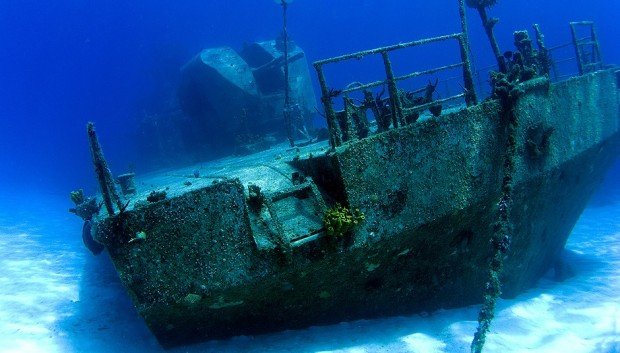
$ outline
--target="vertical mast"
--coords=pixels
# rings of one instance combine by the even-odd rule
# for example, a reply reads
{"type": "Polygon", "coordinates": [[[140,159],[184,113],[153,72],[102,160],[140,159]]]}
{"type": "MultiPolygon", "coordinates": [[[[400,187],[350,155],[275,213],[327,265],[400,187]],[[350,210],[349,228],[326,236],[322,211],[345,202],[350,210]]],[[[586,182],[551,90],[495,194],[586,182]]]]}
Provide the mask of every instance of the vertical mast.
{"type": "Polygon", "coordinates": [[[287,12],[288,4],[286,0],[281,0],[281,4],[283,12],[283,29],[282,33],[284,44],[284,78],[285,82],[284,107],[283,112],[286,132],[289,143],[292,148],[294,144],[292,126],[290,104],[290,98],[289,75],[289,49],[288,44],[289,44],[287,28],[287,12]]]}

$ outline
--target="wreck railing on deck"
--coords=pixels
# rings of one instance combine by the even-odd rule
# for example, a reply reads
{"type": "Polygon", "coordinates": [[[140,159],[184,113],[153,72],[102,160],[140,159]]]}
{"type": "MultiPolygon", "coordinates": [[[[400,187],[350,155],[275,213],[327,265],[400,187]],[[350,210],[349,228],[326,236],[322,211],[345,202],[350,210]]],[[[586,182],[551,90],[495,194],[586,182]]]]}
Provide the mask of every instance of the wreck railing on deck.
{"type": "MultiPolygon", "coordinates": [[[[569,22],[571,33],[571,41],[545,48],[549,54],[550,64],[550,78],[555,82],[560,81],[599,70],[605,68],[600,52],[600,48],[595,29],[595,24],[591,21],[569,22]],[[590,27],[590,32],[586,35],[578,36],[578,27],[590,27]],[[575,62],[575,71],[571,70],[567,70],[567,66],[563,65],[571,62],[575,62]],[[572,48],[572,53],[568,54],[569,49],[572,48]],[[588,46],[590,50],[587,52],[588,46]]],[[[494,64],[475,70],[474,75],[477,79],[479,88],[485,87],[482,81],[482,74],[487,73],[492,70],[497,70],[497,65],[494,64]]],[[[540,34],[536,24],[535,28],[538,36],[540,34]]]]}
{"type": "Polygon", "coordinates": [[[570,22],[571,41],[548,48],[549,53],[554,53],[572,47],[573,51],[572,55],[558,59],[553,59],[552,64],[553,80],[560,81],[578,75],[582,75],[605,68],[600,52],[600,48],[595,28],[594,22],[590,21],[580,21],[576,22],[570,22]],[[557,66],[567,63],[575,60],[577,72],[572,72],[565,74],[559,74],[557,66]],[[579,27],[589,27],[589,31],[587,35],[583,33],[579,37],[579,27]]]}
{"type": "Polygon", "coordinates": [[[585,73],[592,72],[602,69],[604,67],[600,51],[599,43],[594,24],[592,21],[582,21],[578,22],[570,22],[572,41],[575,51],[579,73],[581,76],[585,73]],[[577,27],[589,27],[590,31],[588,37],[584,38],[578,38],[577,27]]]}
{"type": "MultiPolygon", "coordinates": [[[[314,62],[313,65],[317,72],[322,95],[321,100],[323,104],[330,137],[330,146],[334,148],[343,144],[343,139],[333,106],[333,98],[343,95],[356,91],[362,91],[387,84],[390,104],[391,123],[394,128],[405,124],[405,114],[420,111],[435,105],[455,99],[464,98],[468,106],[476,103],[476,96],[473,82],[473,78],[469,56],[469,47],[465,27],[463,32],[419,40],[357,52],[314,62]],[[452,69],[462,67],[465,92],[450,97],[409,108],[403,108],[396,83],[405,80],[446,70],[452,69]],[[421,71],[412,72],[401,76],[395,76],[392,68],[392,64],[388,54],[393,51],[448,40],[457,40],[460,47],[461,62],[421,71]],[[325,65],[354,59],[358,60],[370,55],[381,54],[386,74],[386,79],[358,85],[341,90],[329,89],[323,68],[325,65]]],[[[347,120],[344,125],[348,126],[352,124],[350,117],[346,115],[347,120]]]]}

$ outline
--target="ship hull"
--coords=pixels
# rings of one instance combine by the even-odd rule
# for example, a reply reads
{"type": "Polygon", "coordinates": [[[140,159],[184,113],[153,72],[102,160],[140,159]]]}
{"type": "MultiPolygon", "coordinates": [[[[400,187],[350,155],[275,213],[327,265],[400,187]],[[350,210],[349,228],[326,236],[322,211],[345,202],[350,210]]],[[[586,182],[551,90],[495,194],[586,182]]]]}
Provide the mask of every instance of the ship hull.
{"type": "MultiPolygon", "coordinates": [[[[503,108],[496,100],[354,141],[323,154],[278,156],[283,169],[306,175],[308,180],[287,190],[279,186],[262,187],[269,204],[264,210],[257,210],[248,191],[248,178],[226,178],[158,202],[133,207],[119,215],[99,219],[93,229],[95,238],[106,246],[125,287],[150,329],[165,346],[241,334],[250,334],[358,319],[434,310],[481,302],[492,251],[490,242],[498,216],[508,131],[503,108]],[[337,202],[364,215],[364,220],[348,234],[334,238],[319,229],[327,205],[337,202]],[[147,235],[145,239],[134,240],[139,231],[147,235]]],[[[620,136],[618,74],[609,69],[551,85],[544,78],[527,82],[515,106],[517,152],[514,161],[512,202],[510,206],[511,244],[505,259],[502,280],[503,296],[513,296],[530,287],[553,265],[594,190],[617,155],[620,136]]]]}

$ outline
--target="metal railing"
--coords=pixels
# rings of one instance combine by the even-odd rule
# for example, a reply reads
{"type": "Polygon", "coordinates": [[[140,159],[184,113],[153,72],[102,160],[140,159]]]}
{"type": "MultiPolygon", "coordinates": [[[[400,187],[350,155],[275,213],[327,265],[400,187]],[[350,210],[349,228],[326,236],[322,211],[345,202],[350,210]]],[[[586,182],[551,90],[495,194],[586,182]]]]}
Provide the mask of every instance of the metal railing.
{"type": "Polygon", "coordinates": [[[575,51],[579,73],[581,75],[599,70],[604,68],[597,36],[594,24],[592,21],[581,21],[579,22],[570,22],[572,41],[575,51]],[[578,27],[590,27],[589,36],[582,38],[578,38],[578,27]]]}
{"type": "Polygon", "coordinates": [[[314,62],[314,67],[317,73],[322,95],[321,100],[323,104],[330,137],[330,144],[333,148],[341,145],[343,141],[359,137],[352,125],[360,125],[346,111],[354,108],[347,98],[347,94],[358,91],[363,91],[384,85],[388,87],[391,126],[395,128],[406,124],[405,119],[407,115],[426,109],[432,106],[455,99],[464,98],[467,105],[476,104],[476,97],[468,51],[467,36],[463,33],[455,33],[447,35],[429,38],[383,47],[353,53],[314,62]],[[404,108],[399,93],[397,82],[446,70],[454,69],[459,67],[463,69],[464,92],[447,98],[430,102],[412,107],[404,108]],[[416,71],[400,76],[395,76],[389,56],[390,52],[402,49],[449,40],[456,40],[460,46],[461,62],[421,71],[416,71]],[[358,60],[371,55],[381,55],[385,71],[386,79],[352,86],[340,90],[336,90],[329,87],[327,83],[323,68],[325,65],[354,59],[358,60]],[[333,99],[340,96],[345,96],[345,121],[343,125],[347,131],[343,132],[337,120],[337,114],[333,107],[333,99]]]}
{"type": "MultiPolygon", "coordinates": [[[[470,58],[464,0],[459,1],[462,32],[397,44],[348,54],[317,61],[313,65],[317,73],[322,95],[321,99],[329,132],[329,143],[332,148],[338,147],[344,142],[366,137],[370,131],[366,116],[367,110],[371,109],[377,122],[379,132],[404,125],[415,120],[421,111],[428,109],[434,114],[432,109],[437,107],[440,114],[442,104],[449,101],[463,98],[467,106],[475,105],[477,100],[470,58]],[[461,61],[456,63],[421,71],[416,71],[400,76],[395,76],[389,53],[399,50],[448,40],[456,40],[459,45],[461,61]],[[381,55],[385,72],[385,79],[366,83],[357,82],[339,90],[331,88],[328,84],[324,71],[325,65],[352,60],[359,60],[370,55],[381,55]],[[425,88],[405,93],[412,96],[430,88],[430,97],[404,106],[403,101],[404,97],[403,92],[398,89],[397,82],[456,68],[462,68],[463,92],[443,99],[433,100],[432,93],[436,87],[431,84],[425,88]],[[364,93],[366,103],[374,103],[374,107],[364,104],[356,106],[348,94],[361,91],[364,93]],[[373,98],[369,89],[387,85],[388,97],[385,101],[378,96],[373,98]],[[341,96],[344,98],[344,110],[338,112],[334,110],[333,99],[341,96]],[[382,104],[380,112],[376,105],[377,101],[382,104]]],[[[539,51],[544,51],[544,55],[548,57],[551,67],[546,69],[548,74],[552,73],[556,81],[570,75],[559,75],[556,65],[576,59],[579,75],[604,68],[596,33],[593,21],[583,21],[579,22],[570,22],[572,42],[545,49],[542,34],[538,26],[534,24],[539,51]],[[572,45],[576,56],[555,61],[551,59],[551,53],[572,45]],[[577,27],[589,27],[590,31],[588,37],[582,38],[577,37],[577,27]]],[[[480,73],[476,72],[476,76],[480,82],[480,73]]]]}
{"type": "Polygon", "coordinates": [[[594,22],[590,21],[582,21],[578,22],[570,22],[571,36],[571,41],[553,46],[548,48],[551,59],[551,79],[556,82],[592,72],[605,68],[600,52],[600,48],[594,26],[594,22]],[[579,36],[578,28],[583,26],[590,27],[590,32],[586,35],[579,36]],[[575,67],[570,69],[566,65],[575,61],[575,67]]]}
{"type": "MultiPolygon", "coordinates": [[[[545,48],[549,56],[550,64],[549,78],[554,82],[562,81],[577,76],[605,68],[600,55],[600,48],[594,27],[594,22],[590,21],[581,21],[579,22],[570,22],[572,40],[564,43],[545,48]],[[590,27],[590,32],[584,36],[578,37],[577,27],[586,26],[590,27]],[[590,52],[583,51],[586,46],[590,46],[590,52]]],[[[488,95],[484,88],[490,90],[492,87],[483,84],[483,74],[497,69],[497,64],[475,69],[474,70],[474,76],[477,80],[478,89],[483,90],[478,92],[479,96],[483,96],[488,95]]]]}

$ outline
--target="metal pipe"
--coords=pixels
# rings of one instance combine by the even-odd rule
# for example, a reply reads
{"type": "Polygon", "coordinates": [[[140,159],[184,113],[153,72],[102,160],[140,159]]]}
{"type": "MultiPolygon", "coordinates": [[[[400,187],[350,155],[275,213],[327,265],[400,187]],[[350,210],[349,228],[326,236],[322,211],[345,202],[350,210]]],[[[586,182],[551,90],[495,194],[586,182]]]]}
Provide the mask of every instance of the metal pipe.
{"type": "Polygon", "coordinates": [[[567,43],[558,45],[548,48],[548,51],[551,51],[561,49],[570,46],[574,45],[573,44],[573,42],[569,42],[567,43]]]}
{"type": "Polygon", "coordinates": [[[105,206],[109,216],[113,216],[115,214],[114,207],[114,202],[121,211],[122,209],[122,205],[119,197],[116,191],[113,178],[110,170],[104,157],[93,123],[89,122],[87,125],[87,131],[91,155],[97,179],[105,206]]]}
{"type": "Polygon", "coordinates": [[[453,100],[466,97],[466,93],[460,93],[460,94],[449,97],[443,99],[437,100],[410,108],[405,108],[404,111],[405,113],[412,112],[421,111],[438,104],[440,104],[453,100]]]}
{"type": "Polygon", "coordinates": [[[498,65],[499,71],[505,73],[507,70],[506,64],[503,56],[501,52],[497,41],[494,34],[493,29],[498,20],[495,18],[489,19],[485,7],[481,5],[477,7],[477,11],[478,11],[484,28],[487,36],[489,40],[493,53],[496,58],[498,65]]]}
{"type": "Polygon", "coordinates": [[[383,51],[385,52],[381,52],[383,58],[386,74],[387,80],[388,90],[390,101],[393,127],[396,128],[399,126],[399,122],[404,123],[403,118],[402,108],[394,75],[389,57],[387,51],[383,51]]]}
{"type": "Polygon", "coordinates": [[[573,21],[575,22],[570,22],[570,25],[580,25],[584,26],[588,25],[592,25],[595,23],[592,21],[573,21]]]}
{"type": "Polygon", "coordinates": [[[466,16],[465,5],[465,0],[459,0],[459,12],[462,34],[459,39],[459,44],[461,59],[463,63],[463,75],[464,87],[466,92],[465,99],[467,106],[475,105],[477,102],[470,57],[470,51],[466,16]]]}
{"type": "MultiPolygon", "coordinates": [[[[462,66],[464,63],[457,63],[455,64],[448,65],[441,67],[435,68],[423,71],[415,72],[401,76],[393,77],[396,82],[420,76],[434,73],[445,70],[451,69],[462,66]]],[[[387,80],[379,80],[367,84],[363,84],[357,85],[353,87],[345,89],[338,93],[343,94],[358,91],[383,85],[388,83],[387,80]]]]}
{"type": "Polygon", "coordinates": [[[575,57],[572,57],[563,59],[557,60],[555,60],[556,65],[557,64],[566,62],[571,61],[576,59],[575,57]]]}
{"type": "Polygon", "coordinates": [[[283,33],[284,47],[284,74],[285,86],[284,109],[283,113],[287,138],[291,147],[294,147],[293,132],[292,123],[291,119],[290,100],[289,73],[289,52],[288,43],[287,20],[287,11],[288,5],[285,0],[281,0],[281,4],[283,12],[283,33]]]}
{"type": "Polygon", "coordinates": [[[341,140],[339,128],[336,122],[335,114],[332,103],[332,97],[326,82],[326,80],[323,69],[322,64],[314,62],[313,66],[317,72],[317,74],[322,95],[321,100],[323,104],[328,127],[329,135],[329,139],[330,145],[332,149],[341,145],[342,141],[341,140]]]}
{"type": "Polygon", "coordinates": [[[460,33],[456,33],[447,35],[435,37],[404,43],[367,50],[349,54],[343,55],[314,62],[316,64],[322,65],[330,63],[338,62],[351,59],[361,59],[365,56],[373,54],[377,54],[392,51],[398,49],[422,45],[425,44],[452,39],[459,39],[462,34],[460,33]]]}
{"type": "Polygon", "coordinates": [[[577,25],[577,22],[572,22],[570,23],[572,42],[575,50],[579,75],[583,75],[584,70],[583,69],[583,65],[581,53],[578,43],[579,43],[579,39],[578,41],[577,36],[575,25],[577,25]]]}

